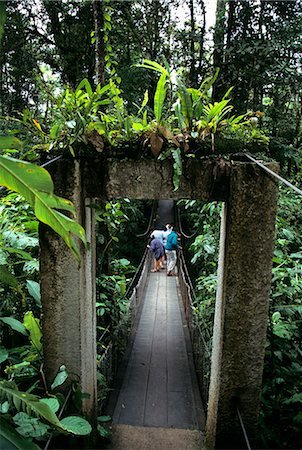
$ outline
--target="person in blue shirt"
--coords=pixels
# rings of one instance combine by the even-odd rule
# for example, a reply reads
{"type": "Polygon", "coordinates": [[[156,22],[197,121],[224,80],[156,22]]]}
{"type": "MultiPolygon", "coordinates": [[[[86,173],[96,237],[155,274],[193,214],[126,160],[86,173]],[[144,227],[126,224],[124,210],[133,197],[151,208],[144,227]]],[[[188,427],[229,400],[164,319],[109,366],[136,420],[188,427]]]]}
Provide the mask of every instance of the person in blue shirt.
{"type": "Polygon", "coordinates": [[[167,236],[166,244],[165,248],[167,259],[167,276],[170,276],[175,275],[175,269],[177,258],[177,251],[179,246],[178,241],[178,237],[177,233],[173,230],[173,226],[172,225],[170,226],[172,230],[167,236]]]}

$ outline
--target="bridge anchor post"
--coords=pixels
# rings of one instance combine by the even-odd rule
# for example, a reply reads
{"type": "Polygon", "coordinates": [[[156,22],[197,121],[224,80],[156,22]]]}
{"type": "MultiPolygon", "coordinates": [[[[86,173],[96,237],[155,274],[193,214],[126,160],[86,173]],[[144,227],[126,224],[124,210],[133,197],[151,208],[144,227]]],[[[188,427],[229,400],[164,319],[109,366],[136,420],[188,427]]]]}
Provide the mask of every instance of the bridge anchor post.
{"type": "Polygon", "coordinates": [[[69,199],[74,203],[77,211],[77,219],[85,228],[87,240],[90,245],[90,249],[86,250],[81,245],[81,263],[79,263],[62,239],[52,230],[41,223],[39,232],[42,317],[44,364],[43,368],[48,386],[52,383],[60,367],[64,365],[69,374],[70,379],[79,382],[82,393],[89,393],[89,398],[82,399],[82,411],[92,423],[96,418],[97,397],[96,392],[96,321],[95,298],[95,232],[94,209],[88,207],[88,203],[83,194],[81,164],[77,161],[62,161],[58,162],[52,172],[56,194],[69,199]]]}
{"type": "MultiPolygon", "coordinates": [[[[251,444],[255,441],[257,427],[261,389],[271,280],[277,196],[278,188],[274,180],[255,165],[248,163],[234,163],[230,177],[230,192],[228,200],[224,205],[221,227],[220,248],[213,340],[213,344],[205,445],[206,449],[247,448],[237,414],[238,405],[251,444]]],[[[276,164],[270,162],[269,168],[278,171],[276,164]]]]}

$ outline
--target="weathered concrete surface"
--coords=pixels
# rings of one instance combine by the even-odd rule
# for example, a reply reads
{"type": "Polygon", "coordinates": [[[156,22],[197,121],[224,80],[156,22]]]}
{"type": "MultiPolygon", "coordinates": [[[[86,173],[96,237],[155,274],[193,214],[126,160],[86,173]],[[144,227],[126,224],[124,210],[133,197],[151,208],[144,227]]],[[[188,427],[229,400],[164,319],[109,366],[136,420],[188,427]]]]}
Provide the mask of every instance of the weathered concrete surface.
{"type": "Polygon", "coordinates": [[[112,425],[112,442],[108,449],[117,450],[197,450],[201,450],[203,447],[202,443],[203,439],[203,436],[201,432],[197,430],[171,429],[155,427],[137,427],[126,425],[112,425]]]}
{"type": "MultiPolygon", "coordinates": [[[[214,328],[212,366],[206,434],[206,448],[243,448],[244,443],[242,431],[238,420],[235,405],[239,404],[242,417],[252,445],[256,433],[262,378],[271,276],[277,194],[277,186],[274,180],[253,164],[235,163],[231,175],[230,195],[223,224],[222,237],[224,236],[221,250],[221,254],[225,253],[224,261],[220,260],[219,276],[220,276],[214,328]]],[[[268,168],[278,172],[278,166],[269,163],[268,168]]]]}
{"type": "Polygon", "coordinates": [[[80,166],[78,162],[59,163],[53,176],[57,194],[70,199],[76,207],[78,220],[86,229],[87,240],[91,245],[91,251],[87,251],[81,246],[81,266],[76,260],[61,238],[48,227],[40,225],[40,244],[41,252],[40,263],[44,364],[44,370],[48,386],[52,383],[61,365],[65,365],[72,378],[80,383],[81,391],[90,394],[90,398],[83,401],[83,410],[89,417],[94,417],[96,409],[96,329],[95,306],[95,246],[93,209],[86,207],[82,195],[82,183],[80,166]]]}
{"type": "Polygon", "coordinates": [[[173,184],[173,162],[166,160],[161,162],[154,160],[141,160],[137,161],[129,160],[116,161],[112,160],[102,161],[87,161],[84,175],[86,196],[99,196],[110,199],[127,197],[135,199],[170,199],[197,198],[204,201],[219,200],[226,200],[228,193],[228,177],[227,170],[217,170],[218,165],[216,161],[208,159],[202,161],[188,160],[183,164],[183,175],[182,175],[179,189],[175,192],[173,184]]]}

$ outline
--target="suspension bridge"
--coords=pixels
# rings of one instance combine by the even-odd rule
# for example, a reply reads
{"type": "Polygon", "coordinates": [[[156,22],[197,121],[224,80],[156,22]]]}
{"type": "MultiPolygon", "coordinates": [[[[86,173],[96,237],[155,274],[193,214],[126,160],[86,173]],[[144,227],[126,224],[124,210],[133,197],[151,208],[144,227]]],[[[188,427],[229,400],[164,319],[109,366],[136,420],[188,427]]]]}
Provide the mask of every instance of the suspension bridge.
{"type": "MultiPolygon", "coordinates": [[[[113,431],[112,448],[129,448],[136,449],[153,448],[164,449],[173,444],[173,448],[200,448],[202,441],[202,430],[204,430],[205,416],[194,365],[190,335],[181,295],[178,277],[167,277],[164,269],[157,273],[150,273],[151,254],[147,252],[144,256],[138,281],[142,298],[136,304],[139,309],[135,326],[135,333],[126,353],[127,358],[119,376],[119,384],[112,392],[107,414],[112,415],[113,431]]],[[[161,229],[165,223],[174,222],[173,201],[160,201],[156,216],[150,223],[161,229]]],[[[137,299],[137,295],[131,295],[129,301],[137,299]]],[[[136,286],[131,287],[136,292],[136,286]]]]}
{"type": "Polygon", "coordinates": [[[166,277],[164,272],[150,273],[150,260],[147,256],[141,264],[129,298],[133,313],[130,343],[109,404],[113,425],[113,448],[124,450],[139,448],[178,449],[250,448],[249,437],[254,440],[257,428],[271,277],[277,193],[278,188],[273,175],[279,169],[275,163],[259,164],[245,155],[227,162],[208,159],[201,161],[188,161],[184,167],[179,190],[173,188],[173,167],[169,161],[57,161],[53,176],[57,193],[72,200],[77,208],[80,220],[86,231],[91,250],[82,249],[82,261],[80,266],[54,232],[40,225],[41,268],[41,298],[43,310],[43,340],[46,380],[51,383],[62,363],[80,381],[81,391],[91,394],[82,401],[82,410],[93,423],[97,416],[95,278],[95,225],[94,210],[90,206],[94,198],[116,199],[125,197],[137,199],[198,199],[206,202],[223,201],[220,237],[217,290],[212,347],[210,352],[196,323],[192,303],[193,291],[183,258],[180,253],[177,277],[166,277]],[[211,359],[210,381],[204,390],[202,368],[211,359]],[[196,355],[203,355],[197,363],[197,373],[192,358],[196,355]]]}

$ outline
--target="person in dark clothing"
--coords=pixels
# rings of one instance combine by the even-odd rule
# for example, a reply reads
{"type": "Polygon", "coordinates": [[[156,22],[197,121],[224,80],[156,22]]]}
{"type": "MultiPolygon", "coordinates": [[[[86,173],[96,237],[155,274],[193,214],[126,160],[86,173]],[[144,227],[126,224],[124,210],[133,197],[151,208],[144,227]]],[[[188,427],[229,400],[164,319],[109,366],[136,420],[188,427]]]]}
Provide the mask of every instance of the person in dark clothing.
{"type": "Polygon", "coordinates": [[[158,272],[160,269],[160,264],[165,253],[164,247],[162,243],[159,239],[152,239],[149,246],[150,250],[153,252],[154,258],[154,270],[153,268],[152,272],[158,272]]]}

